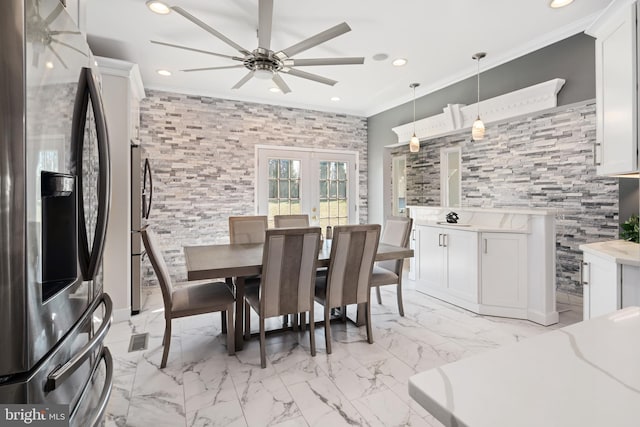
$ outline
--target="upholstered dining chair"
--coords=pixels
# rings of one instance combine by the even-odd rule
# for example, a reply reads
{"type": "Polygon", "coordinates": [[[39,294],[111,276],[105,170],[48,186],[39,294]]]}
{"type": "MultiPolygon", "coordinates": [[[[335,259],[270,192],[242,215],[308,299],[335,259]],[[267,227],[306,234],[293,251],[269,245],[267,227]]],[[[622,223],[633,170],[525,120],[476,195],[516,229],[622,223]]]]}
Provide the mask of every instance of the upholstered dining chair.
{"type": "Polygon", "coordinates": [[[375,224],[367,225],[347,225],[334,227],[329,266],[327,273],[316,277],[315,300],[324,306],[325,336],[327,353],[331,354],[330,319],[331,308],[343,307],[343,316],[346,305],[364,303],[367,337],[369,343],[373,343],[371,324],[370,297],[370,289],[369,285],[380,236],[380,225],[375,224]]]}
{"type": "Polygon", "coordinates": [[[228,218],[229,224],[229,229],[230,243],[234,244],[253,243],[263,243],[265,240],[265,232],[268,226],[267,220],[267,216],[232,216],[228,218]]]}
{"type": "MultiPolygon", "coordinates": [[[[376,290],[377,300],[378,304],[382,304],[380,290],[380,286],[389,285],[396,285],[397,301],[400,316],[404,316],[402,292],[402,274],[404,259],[397,259],[399,260],[381,261],[376,263],[373,268],[370,286],[376,290]]],[[[394,216],[387,218],[380,242],[395,246],[408,247],[409,243],[413,220],[412,218],[394,216]]]]}
{"type": "Polygon", "coordinates": [[[166,366],[170,345],[172,319],[214,312],[226,313],[227,327],[227,348],[229,355],[233,355],[235,351],[233,323],[234,304],[235,298],[225,283],[221,282],[207,283],[201,283],[174,288],[167,266],[157,243],[155,234],[150,228],[146,227],[141,232],[144,245],[160,285],[163,298],[165,319],[166,325],[162,344],[164,348],[161,364],[161,369],[166,366]]]}
{"type": "MultiPolygon", "coordinates": [[[[259,286],[251,285],[245,288],[245,338],[250,334],[250,307],[259,315],[260,349],[261,364],[262,368],[266,368],[265,339],[265,319],[271,317],[308,312],[311,321],[314,317],[314,288],[316,273],[316,267],[320,245],[321,228],[316,227],[299,228],[267,229],[263,253],[262,268],[259,286]]],[[[311,355],[315,356],[314,322],[310,321],[310,337],[311,355]]]]}
{"type": "Polygon", "coordinates": [[[274,224],[276,228],[301,227],[309,227],[309,216],[305,214],[295,214],[290,215],[274,215],[274,224]]]}

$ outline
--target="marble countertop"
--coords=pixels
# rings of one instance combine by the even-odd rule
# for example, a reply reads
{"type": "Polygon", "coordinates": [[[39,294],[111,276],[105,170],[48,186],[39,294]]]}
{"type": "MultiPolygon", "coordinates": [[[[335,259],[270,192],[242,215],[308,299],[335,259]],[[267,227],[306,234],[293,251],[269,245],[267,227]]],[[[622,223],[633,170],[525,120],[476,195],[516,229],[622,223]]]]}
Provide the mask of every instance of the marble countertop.
{"type": "Polygon", "coordinates": [[[640,307],[629,307],[610,314],[559,329],[412,376],[409,380],[409,394],[422,406],[446,426],[493,427],[600,427],[604,426],[635,427],[640,424],[640,314],[640,307]]]}
{"type": "Polygon", "coordinates": [[[474,207],[454,207],[440,206],[418,205],[408,205],[408,209],[440,209],[449,211],[464,212],[462,211],[471,212],[481,212],[488,213],[509,214],[532,215],[536,215],[555,216],[561,212],[556,209],[533,208],[519,207],[490,208],[474,207]]]}
{"type": "Polygon", "coordinates": [[[461,230],[462,231],[485,232],[508,233],[512,233],[529,234],[529,229],[517,229],[498,227],[487,225],[482,225],[466,223],[450,224],[444,221],[415,220],[416,225],[440,227],[444,228],[461,230]]]}
{"type": "Polygon", "coordinates": [[[635,266],[640,266],[640,244],[621,240],[615,240],[611,241],[607,241],[585,244],[579,246],[579,249],[586,253],[605,258],[617,263],[635,266]]]}

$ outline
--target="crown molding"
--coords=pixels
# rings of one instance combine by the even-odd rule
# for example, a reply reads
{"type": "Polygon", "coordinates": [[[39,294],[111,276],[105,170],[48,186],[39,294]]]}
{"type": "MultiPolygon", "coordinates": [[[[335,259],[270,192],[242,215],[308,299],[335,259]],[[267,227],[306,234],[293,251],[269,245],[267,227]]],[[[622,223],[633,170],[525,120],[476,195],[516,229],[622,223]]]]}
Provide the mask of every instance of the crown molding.
{"type": "MultiPolygon", "coordinates": [[[[499,121],[518,116],[557,107],[557,94],[565,83],[564,79],[557,78],[545,82],[482,101],[479,104],[481,118],[486,124],[499,121]]],[[[471,127],[477,115],[478,102],[470,105],[456,104],[449,104],[443,108],[443,113],[392,128],[398,137],[398,145],[403,145],[408,143],[415,130],[415,134],[421,141],[437,137],[455,131],[471,127]]]]}

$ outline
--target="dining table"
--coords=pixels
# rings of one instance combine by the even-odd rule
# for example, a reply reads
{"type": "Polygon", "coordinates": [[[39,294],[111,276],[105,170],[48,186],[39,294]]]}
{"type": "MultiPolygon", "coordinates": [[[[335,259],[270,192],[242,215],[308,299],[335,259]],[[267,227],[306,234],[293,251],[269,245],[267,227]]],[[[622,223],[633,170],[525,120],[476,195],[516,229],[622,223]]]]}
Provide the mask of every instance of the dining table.
{"type": "MultiPolygon", "coordinates": [[[[189,281],[225,278],[235,278],[235,343],[236,351],[243,350],[244,320],[244,296],[245,278],[260,275],[262,267],[263,243],[252,243],[250,244],[220,244],[189,246],[183,247],[187,271],[187,277],[189,281]]],[[[413,257],[413,249],[379,243],[375,261],[382,261],[393,260],[413,257]]],[[[331,248],[331,240],[325,240],[321,246],[318,257],[317,268],[329,267],[331,248]]]]}

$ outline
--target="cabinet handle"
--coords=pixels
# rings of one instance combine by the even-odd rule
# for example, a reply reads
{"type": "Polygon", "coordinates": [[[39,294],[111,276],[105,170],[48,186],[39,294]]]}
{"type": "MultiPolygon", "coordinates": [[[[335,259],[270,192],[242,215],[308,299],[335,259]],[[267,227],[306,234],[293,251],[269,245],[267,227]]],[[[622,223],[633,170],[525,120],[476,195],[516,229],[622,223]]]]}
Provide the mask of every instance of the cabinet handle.
{"type": "Polygon", "coordinates": [[[415,231],[416,233],[415,227],[412,231],[412,240],[415,241],[415,231]]]}
{"type": "Polygon", "coordinates": [[[584,269],[589,266],[589,263],[585,262],[581,262],[580,265],[580,283],[584,286],[590,284],[585,280],[584,275],[584,269]]]}
{"type": "Polygon", "coordinates": [[[487,239],[483,239],[484,241],[484,253],[486,254],[488,253],[488,249],[486,248],[488,248],[487,239]]]}
{"type": "Polygon", "coordinates": [[[444,246],[442,244],[442,238],[443,234],[439,233],[438,242],[438,246],[440,247],[444,246]]]}
{"type": "Polygon", "coordinates": [[[443,234],[443,247],[447,247],[448,245],[448,234],[443,234]]]}
{"type": "Polygon", "coordinates": [[[598,152],[599,150],[598,149],[601,145],[601,143],[597,142],[595,142],[593,148],[593,165],[596,166],[601,166],[601,161],[600,163],[597,159],[598,152]]]}

